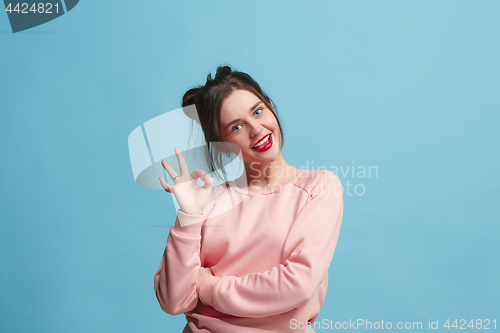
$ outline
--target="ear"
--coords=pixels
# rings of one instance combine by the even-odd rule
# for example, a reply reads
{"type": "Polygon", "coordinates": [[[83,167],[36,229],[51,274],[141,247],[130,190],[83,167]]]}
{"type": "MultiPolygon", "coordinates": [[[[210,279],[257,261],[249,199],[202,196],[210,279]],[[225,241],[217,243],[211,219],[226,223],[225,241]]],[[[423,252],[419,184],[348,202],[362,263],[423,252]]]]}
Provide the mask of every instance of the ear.
{"type": "Polygon", "coordinates": [[[233,153],[238,154],[239,150],[239,148],[236,144],[228,142],[220,142],[219,151],[226,154],[229,153],[233,153]]]}
{"type": "Polygon", "coordinates": [[[231,153],[231,152],[228,146],[224,144],[222,144],[221,148],[221,152],[225,154],[227,153],[231,153]]]}

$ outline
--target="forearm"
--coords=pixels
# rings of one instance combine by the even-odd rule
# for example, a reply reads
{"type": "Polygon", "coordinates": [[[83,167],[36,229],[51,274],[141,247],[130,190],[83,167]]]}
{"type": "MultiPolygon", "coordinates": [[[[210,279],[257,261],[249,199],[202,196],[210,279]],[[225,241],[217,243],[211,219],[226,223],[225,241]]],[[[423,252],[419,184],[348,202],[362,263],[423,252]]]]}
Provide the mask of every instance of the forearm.
{"type": "Polygon", "coordinates": [[[184,214],[180,211],[176,220],[175,226],[170,229],[165,250],[158,270],[155,275],[154,280],[155,293],[161,307],[167,313],[174,315],[186,312],[191,310],[196,306],[198,299],[198,295],[196,291],[197,276],[201,266],[200,255],[201,223],[203,219],[202,215],[197,216],[184,214]]]}
{"type": "Polygon", "coordinates": [[[328,269],[333,257],[338,236],[335,232],[325,244],[307,253],[300,253],[283,264],[261,273],[247,274],[243,276],[209,277],[203,282],[200,288],[199,297],[204,304],[211,305],[218,311],[237,316],[260,318],[287,312],[304,304],[310,300],[326,277],[328,269]]]}

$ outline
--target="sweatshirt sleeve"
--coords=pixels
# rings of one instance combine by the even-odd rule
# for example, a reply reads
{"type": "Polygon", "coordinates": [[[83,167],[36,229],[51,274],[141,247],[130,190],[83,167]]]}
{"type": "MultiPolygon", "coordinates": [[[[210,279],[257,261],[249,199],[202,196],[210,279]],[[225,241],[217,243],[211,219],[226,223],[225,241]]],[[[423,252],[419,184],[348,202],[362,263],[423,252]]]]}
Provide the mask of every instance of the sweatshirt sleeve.
{"type": "Polygon", "coordinates": [[[186,214],[179,210],[174,226],[170,228],[165,250],[159,268],[154,277],[154,287],[156,296],[161,307],[168,314],[175,315],[190,311],[196,307],[198,301],[197,286],[197,278],[199,270],[201,266],[200,255],[201,228],[202,222],[206,219],[204,215],[196,215],[186,214]]]}
{"type": "Polygon", "coordinates": [[[248,274],[241,276],[209,277],[201,284],[199,292],[200,300],[206,305],[210,305],[221,312],[236,316],[259,318],[284,313],[301,306],[310,300],[321,284],[325,277],[333,257],[340,231],[343,214],[342,186],[338,177],[330,171],[325,171],[316,178],[315,183],[309,193],[307,202],[297,216],[285,242],[284,249],[285,262],[264,272],[248,274]]]}

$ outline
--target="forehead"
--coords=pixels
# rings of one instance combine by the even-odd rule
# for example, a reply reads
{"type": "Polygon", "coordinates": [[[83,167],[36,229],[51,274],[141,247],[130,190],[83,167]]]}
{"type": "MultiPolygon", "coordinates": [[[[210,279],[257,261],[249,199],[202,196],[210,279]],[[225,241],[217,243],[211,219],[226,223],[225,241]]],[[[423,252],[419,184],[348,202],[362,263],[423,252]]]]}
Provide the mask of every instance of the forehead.
{"type": "Polygon", "coordinates": [[[223,124],[224,124],[249,112],[249,111],[260,99],[256,95],[251,92],[246,90],[239,89],[234,91],[227,97],[226,97],[221,106],[221,119],[223,124]]]}

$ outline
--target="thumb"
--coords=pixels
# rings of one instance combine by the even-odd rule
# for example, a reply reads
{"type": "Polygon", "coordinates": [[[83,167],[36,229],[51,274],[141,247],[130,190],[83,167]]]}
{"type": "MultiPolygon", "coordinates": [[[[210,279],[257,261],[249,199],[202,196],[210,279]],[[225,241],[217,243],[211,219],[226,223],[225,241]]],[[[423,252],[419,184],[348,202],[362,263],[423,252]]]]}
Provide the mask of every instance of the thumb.
{"type": "Polygon", "coordinates": [[[204,190],[209,191],[212,187],[214,183],[214,179],[206,174],[204,174],[201,178],[204,182],[203,189],[206,189],[204,190]]]}

